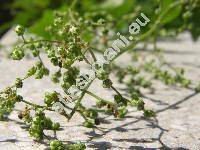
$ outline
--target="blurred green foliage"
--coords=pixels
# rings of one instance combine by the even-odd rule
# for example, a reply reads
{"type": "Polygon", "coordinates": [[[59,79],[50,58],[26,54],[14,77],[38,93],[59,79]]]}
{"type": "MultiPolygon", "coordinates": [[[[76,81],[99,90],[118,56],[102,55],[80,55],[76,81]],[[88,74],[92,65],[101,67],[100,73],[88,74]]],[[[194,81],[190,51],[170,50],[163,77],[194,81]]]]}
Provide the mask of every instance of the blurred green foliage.
{"type": "MultiPolygon", "coordinates": [[[[27,27],[34,26],[33,33],[35,33],[37,34],[41,32],[41,29],[36,26],[41,25],[42,20],[46,19],[45,21],[47,25],[51,20],[52,22],[52,14],[54,10],[59,10],[59,8],[65,5],[66,7],[68,3],[67,0],[8,0],[10,1],[4,0],[0,6],[0,11],[2,12],[0,16],[4,22],[0,25],[0,34],[1,34],[6,30],[14,25],[19,24],[23,25],[27,27]],[[6,17],[11,19],[12,20],[4,19],[6,15],[6,17]],[[6,11],[7,13],[8,14],[4,14],[2,13],[6,11]],[[37,32],[34,31],[38,30],[37,31],[37,32]]],[[[44,26],[41,26],[41,27],[42,28],[44,26]]]]}
{"type": "MultiPolygon", "coordinates": [[[[111,21],[115,21],[116,29],[118,31],[126,32],[128,26],[131,22],[134,17],[135,17],[141,12],[145,13],[152,20],[150,21],[155,21],[158,15],[156,14],[162,14],[165,10],[174,0],[112,0],[79,0],[75,7],[76,11],[85,16],[92,17],[95,21],[101,18],[105,18],[107,21],[109,17],[111,21]],[[125,23],[124,19],[120,19],[125,16],[128,19],[125,23]]],[[[29,28],[31,32],[49,39],[51,37],[44,31],[45,27],[51,23],[53,19],[53,11],[58,10],[66,11],[73,0],[16,0],[9,4],[10,13],[12,11],[13,20],[4,24],[0,26],[0,33],[2,33],[5,29],[14,25],[15,24],[21,24],[29,28]]],[[[167,15],[163,21],[164,26],[167,32],[179,28],[184,24],[183,15],[186,9],[182,6],[177,7],[167,15]]],[[[190,12],[194,13],[188,23],[190,27],[186,29],[191,32],[193,39],[197,39],[200,34],[200,6],[190,12]]],[[[0,7],[5,7],[4,5],[0,7]]]]}

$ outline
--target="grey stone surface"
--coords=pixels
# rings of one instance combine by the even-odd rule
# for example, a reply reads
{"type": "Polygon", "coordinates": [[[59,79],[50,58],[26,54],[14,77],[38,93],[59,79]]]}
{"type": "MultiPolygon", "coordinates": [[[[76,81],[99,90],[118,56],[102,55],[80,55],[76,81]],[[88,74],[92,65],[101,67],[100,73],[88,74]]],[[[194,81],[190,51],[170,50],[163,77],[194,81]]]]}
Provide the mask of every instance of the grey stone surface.
{"type": "MultiPolygon", "coordinates": [[[[77,114],[68,122],[66,118],[53,112],[47,112],[47,115],[51,117],[52,119],[61,123],[62,130],[57,132],[58,139],[65,141],[82,141],[87,143],[87,149],[114,149],[118,150],[129,149],[159,148],[164,145],[172,149],[178,148],[196,150],[200,150],[200,95],[191,90],[167,86],[158,81],[153,81],[153,85],[156,90],[154,94],[145,93],[146,98],[145,99],[146,107],[154,109],[157,113],[157,121],[149,119],[149,120],[143,118],[142,113],[137,111],[133,108],[129,108],[130,111],[126,119],[121,120],[115,119],[112,117],[107,117],[105,123],[100,125],[100,129],[88,129],[81,126],[83,119],[77,114]]],[[[159,47],[165,48],[164,55],[167,60],[175,66],[186,68],[186,76],[194,82],[194,83],[200,79],[200,72],[199,68],[200,64],[200,41],[193,43],[188,34],[185,34],[172,41],[162,41],[158,42],[159,47]]],[[[16,110],[12,112],[7,122],[0,122],[0,150],[39,150],[47,148],[45,144],[34,142],[29,136],[24,125],[17,117],[17,110],[23,108],[24,104],[21,103],[16,105],[16,110]]],[[[17,77],[23,76],[29,67],[36,61],[32,59],[27,59],[17,62],[6,59],[1,56],[0,59],[0,90],[11,84],[15,79],[17,77]]],[[[48,78],[43,78],[45,79],[36,81],[32,79],[25,81],[25,86],[20,93],[27,99],[38,104],[42,104],[43,94],[46,91],[50,91],[55,90],[60,91],[59,87],[52,84],[48,78]]],[[[90,90],[108,99],[112,97],[113,92],[102,89],[99,82],[95,80],[90,90]]],[[[128,54],[124,54],[119,58],[118,63],[125,64],[129,58],[128,54]]],[[[84,99],[86,105],[92,104],[92,98],[86,96],[84,99]]],[[[52,131],[46,131],[46,135],[53,136],[52,131]]],[[[2,42],[9,41],[9,35],[3,39],[2,42]]],[[[120,88],[120,85],[115,85],[119,88],[120,88]]]]}

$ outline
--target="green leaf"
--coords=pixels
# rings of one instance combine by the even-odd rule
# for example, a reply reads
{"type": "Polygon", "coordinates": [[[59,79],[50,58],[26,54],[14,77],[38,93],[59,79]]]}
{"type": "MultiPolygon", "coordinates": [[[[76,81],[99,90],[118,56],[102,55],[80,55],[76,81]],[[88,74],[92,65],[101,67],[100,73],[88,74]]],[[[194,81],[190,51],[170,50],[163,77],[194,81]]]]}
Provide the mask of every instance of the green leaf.
{"type": "Polygon", "coordinates": [[[41,18],[35,22],[36,23],[29,28],[29,32],[31,32],[37,34],[39,36],[40,36],[44,37],[48,39],[50,38],[50,33],[49,35],[46,31],[45,33],[45,27],[46,27],[50,24],[52,23],[53,19],[53,11],[49,10],[46,10],[41,18]]]}
{"type": "MultiPolygon", "coordinates": [[[[182,9],[182,6],[180,5],[178,6],[168,13],[162,21],[162,24],[166,24],[172,21],[177,18],[180,14],[182,9]]],[[[161,3],[161,13],[163,13],[166,9],[170,5],[176,1],[172,0],[162,0],[161,3]]]]}
{"type": "MultiPolygon", "coordinates": [[[[45,31],[45,28],[51,24],[53,23],[53,12],[55,11],[51,10],[45,10],[42,17],[35,22],[36,23],[32,25],[29,29],[30,29],[29,31],[39,36],[44,37],[48,39],[50,39],[50,34],[45,31]]],[[[68,8],[66,6],[63,6],[57,10],[64,11],[68,8]]]]}
{"type": "Polygon", "coordinates": [[[109,0],[104,3],[103,4],[101,7],[101,8],[106,9],[107,9],[109,13],[113,15],[115,17],[121,17],[121,16],[130,12],[133,12],[134,11],[134,7],[135,1],[133,0],[124,0],[120,3],[119,1],[118,3],[114,0],[109,0]]]}

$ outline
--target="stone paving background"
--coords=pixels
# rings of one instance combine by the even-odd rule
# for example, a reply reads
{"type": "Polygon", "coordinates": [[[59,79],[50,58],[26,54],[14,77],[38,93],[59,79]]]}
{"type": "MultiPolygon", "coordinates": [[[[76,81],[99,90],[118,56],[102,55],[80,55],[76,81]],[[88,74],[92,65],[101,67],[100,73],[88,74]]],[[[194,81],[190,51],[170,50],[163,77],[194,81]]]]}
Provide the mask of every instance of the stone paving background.
{"type": "MultiPolygon", "coordinates": [[[[130,108],[130,112],[126,118],[122,120],[118,120],[108,116],[105,123],[100,125],[102,130],[92,129],[88,129],[81,126],[82,118],[76,114],[69,122],[62,116],[52,112],[47,113],[52,119],[61,123],[62,129],[56,133],[59,140],[66,141],[82,141],[87,142],[87,149],[98,149],[102,150],[111,149],[121,150],[126,149],[131,149],[159,148],[166,146],[170,149],[178,149],[182,150],[187,149],[196,150],[200,150],[200,95],[191,90],[180,88],[167,86],[158,81],[153,81],[153,86],[157,91],[153,94],[145,93],[145,102],[147,107],[154,109],[157,113],[157,121],[144,119],[141,112],[137,112],[134,108],[130,108]]],[[[200,41],[193,43],[189,35],[188,34],[184,34],[173,40],[167,40],[158,42],[158,47],[165,48],[164,55],[171,65],[183,67],[186,69],[186,76],[194,82],[200,81],[200,41]]],[[[0,122],[0,150],[41,150],[46,149],[46,144],[38,143],[34,142],[29,136],[25,126],[17,117],[17,110],[24,107],[24,104],[18,104],[15,111],[9,116],[9,120],[6,122],[0,122]]],[[[0,55],[0,89],[4,88],[12,83],[15,79],[17,77],[23,76],[27,70],[36,60],[30,59],[26,59],[17,63],[7,59],[2,55],[0,55]]],[[[30,79],[24,83],[25,87],[20,92],[25,98],[38,104],[42,104],[43,93],[46,91],[60,90],[57,86],[53,85],[47,77],[45,79],[37,81],[30,79]]],[[[99,82],[95,81],[89,90],[95,91],[97,95],[101,95],[105,98],[111,98],[113,93],[102,89],[99,82]]],[[[7,45],[8,47],[16,40],[16,36],[11,31],[1,40],[1,44],[7,45]]],[[[129,58],[128,54],[120,56],[119,60],[120,64],[126,63],[129,58]]],[[[86,105],[91,105],[90,101],[91,97],[85,97],[84,100],[86,105]]],[[[49,131],[45,133],[50,136],[54,134],[49,131]]],[[[0,54],[7,48],[5,48],[0,50],[0,54]]],[[[119,89],[120,89],[120,85],[116,85],[119,89]]]]}

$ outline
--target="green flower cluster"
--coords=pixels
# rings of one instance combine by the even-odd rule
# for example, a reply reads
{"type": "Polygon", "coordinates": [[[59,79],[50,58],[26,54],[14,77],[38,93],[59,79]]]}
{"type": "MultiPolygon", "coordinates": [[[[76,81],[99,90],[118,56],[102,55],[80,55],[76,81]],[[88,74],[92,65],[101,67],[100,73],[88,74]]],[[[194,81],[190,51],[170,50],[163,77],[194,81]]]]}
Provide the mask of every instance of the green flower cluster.
{"type": "Polygon", "coordinates": [[[63,73],[63,81],[61,85],[64,91],[67,93],[67,90],[72,86],[70,85],[75,85],[76,83],[76,79],[79,73],[79,69],[78,69],[75,67],[71,67],[67,69],[69,70],[63,73]]]}
{"type": "Polygon", "coordinates": [[[24,34],[25,28],[23,26],[19,25],[18,24],[15,28],[15,32],[16,32],[18,36],[20,36],[24,34]]]}
{"type": "Polygon", "coordinates": [[[6,90],[4,95],[0,95],[0,120],[3,120],[7,118],[7,115],[11,114],[10,113],[13,109],[16,103],[21,101],[22,99],[23,101],[23,97],[19,95],[17,95],[16,91],[13,90],[9,88],[7,89],[6,90]]]}
{"type": "Polygon", "coordinates": [[[105,113],[110,114],[112,114],[114,117],[119,118],[124,118],[125,116],[128,112],[128,110],[126,109],[128,102],[129,101],[120,95],[115,95],[114,98],[114,103],[109,101],[102,100],[98,100],[96,104],[98,108],[103,108],[105,109],[105,113]]]}
{"type": "Polygon", "coordinates": [[[50,142],[50,149],[53,150],[85,150],[86,148],[85,144],[84,144],[80,142],[78,142],[74,144],[64,144],[60,141],[58,140],[54,140],[50,142]]]}
{"type": "Polygon", "coordinates": [[[34,42],[34,39],[32,38],[29,39],[25,42],[30,43],[26,45],[25,48],[31,52],[34,58],[35,57],[39,57],[40,53],[40,50],[42,47],[43,46],[41,42],[34,42]]]}
{"type": "Polygon", "coordinates": [[[55,102],[59,101],[58,94],[58,93],[54,91],[55,92],[49,93],[51,92],[46,92],[45,95],[44,101],[47,107],[51,107],[55,102]]]}
{"type": "Polygon", "coordinates": [[[175,75],[171,75],[173,74],[169,73],[169,71],[160,69],[160,67],[156,66],[156,65],[154,61],[150,61],[150,62],[145,63],[144,68],[146,71],[153,73],[155,79],[159,79],[160,80],[166,84],[168,85],[172,85],[179,84],[184,87],[189,87],[189,86],[191,83],[192,82],[184,77],[184,70],[182,69],[176,69],[175,71],[175,75]]]}
{"type": "Polygon", "coordinates": [[[54,73],[51,77],[52,82],[57,83],[61,82],[60,81],[60,77],[62,76],[60,68],[58,71],[54,73]]]}
{"type": "Polygon", "coordinates": [[[61,42],[57,42],[58,46],[56,47],[52,46],[54,45],[48,45],[50,46],[46,48],[45,51],[53,64],[56,66],[67,69],[70,68],[73,63],[77,60],[82,61],[84,57],[84,49],[87,48],[87,43],[82,40],[81,36],[81,32],[80,25],[82,24],[77,25],[73,22],[70,23],[66,21],[71,17],[70,14],[56,12],[55,15],[54,23],[50,26],[47,29],[47,31],[51,33],[53,37],[54,37],[60,41],[61,42]]]}
{"type": "Polygon", "coordinates": [[[47,130],[58,130],[60,128],[60,124],[58,123],[53,123],[50,118],[46,117],[43,111],[38,109],[36,112],[35,116],[33,117],[29,131],[30,135],[36,139],[38,140],[42,140],[44,137],[44,133],[42,132],[46,129],[47,130]]]}
{"type": "Polygon", "coordinates": [[[51,141],[50,145],[50,149],[53,150],[64,150],[64,145],[62,144],[63,143],[58,140],[53,140],[55,141],[51,141]]]}
{"type": "Polygon", "coordinates": [[[18,47],[15,47],[11,54],[12,59],[15,60],[20,60],[25,56],[24,49],[22,47],[16,46],[18,47]]]}
{"type": "Polygon", "coordinates": [[[143,111],[144,118],[145,117],[150,118],[151,117],[155,117],[156,115],[154,111],[147,109],[144,107],[145,103],[144,102],[141,98],[137,97],[139,96],[135,94],[135,96],[133,96],[133,101],[132,99],[131,104],[137,108],[137,110],[142,111],[143,111]]]}

